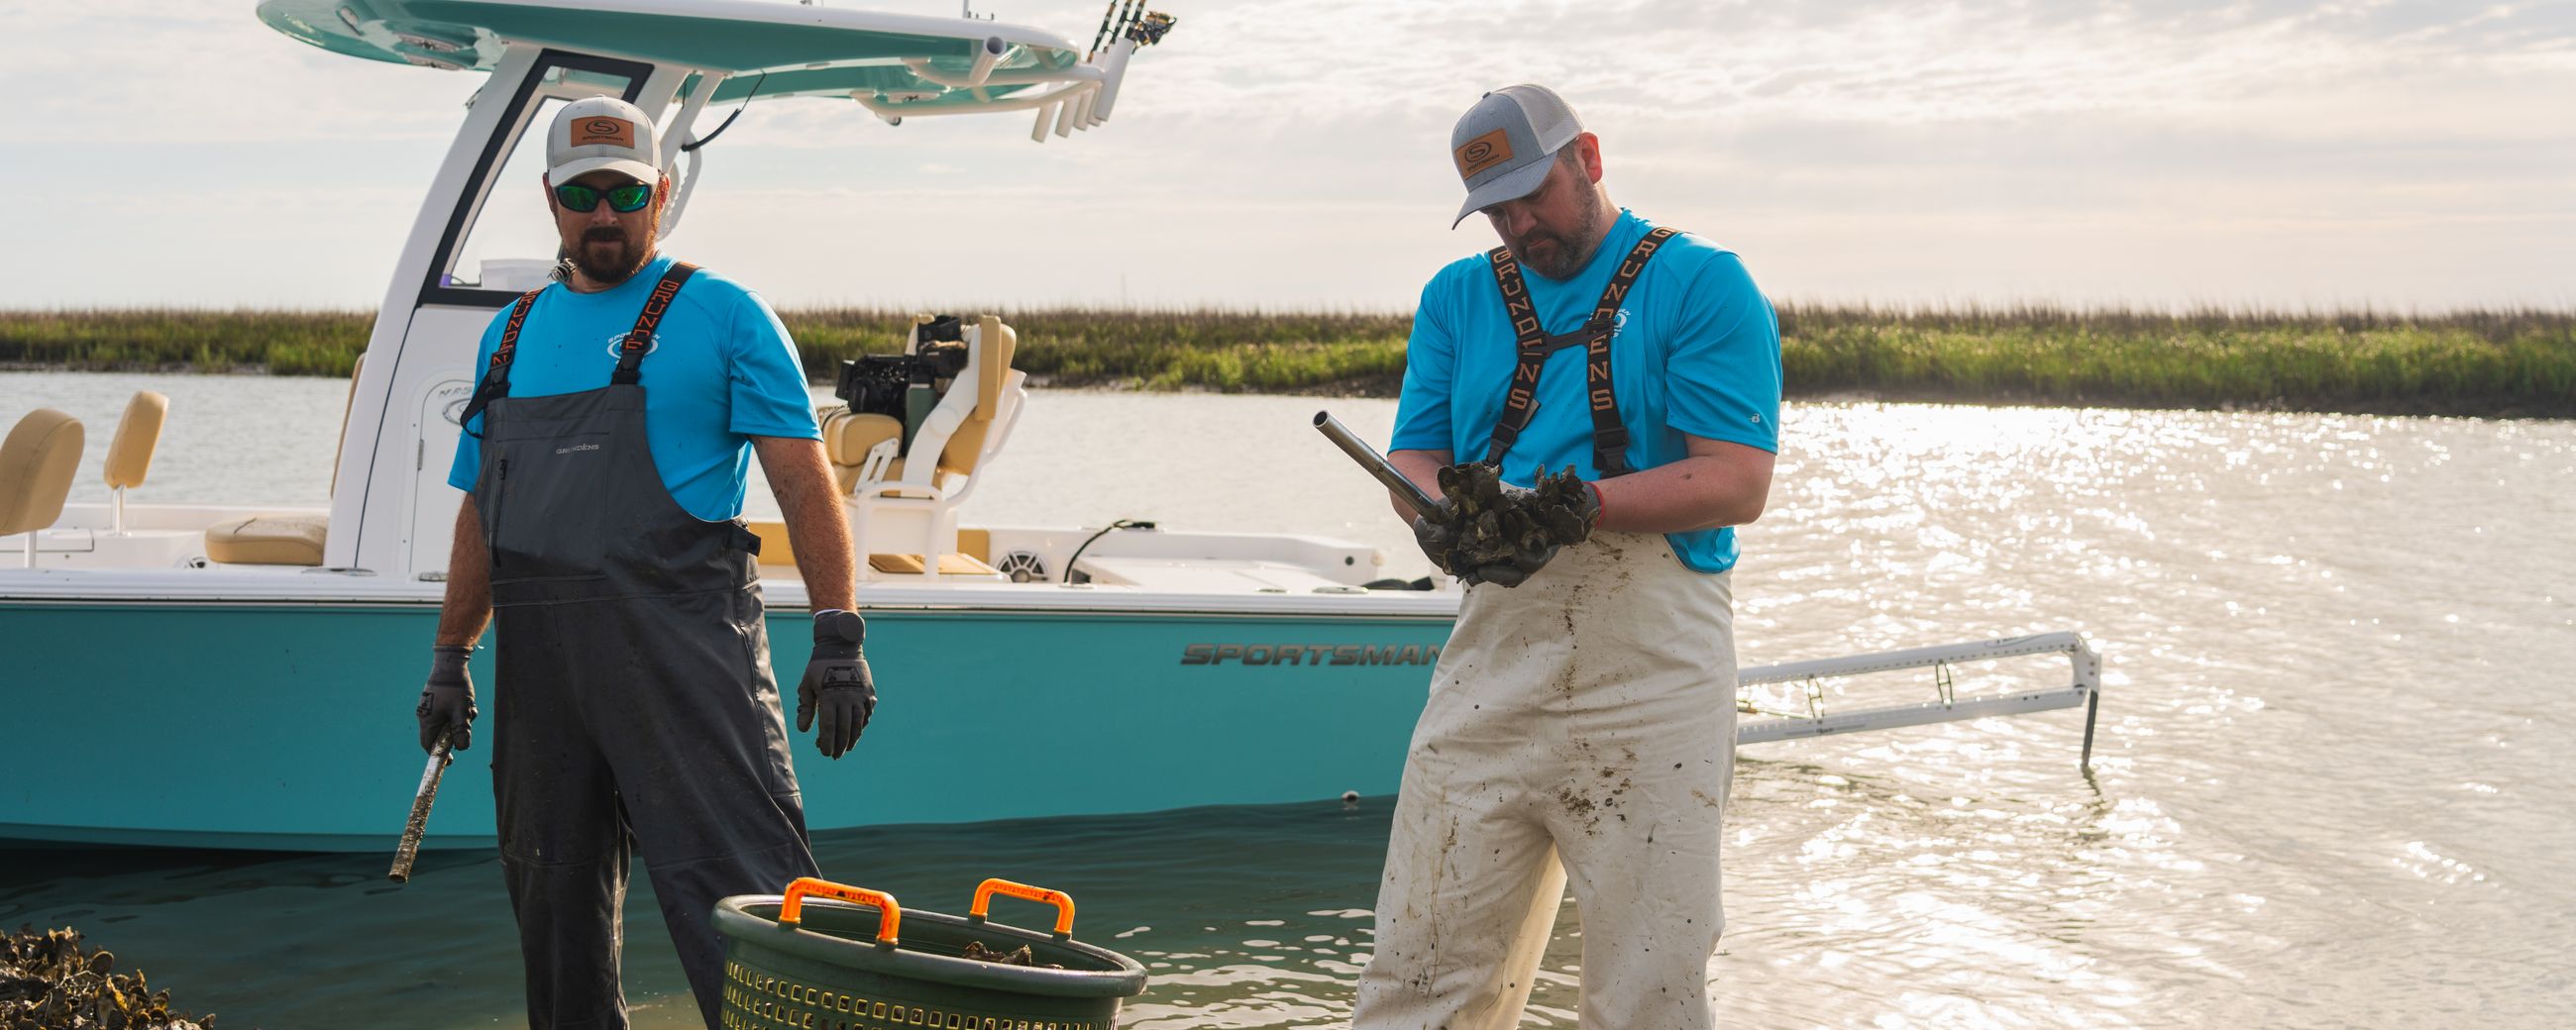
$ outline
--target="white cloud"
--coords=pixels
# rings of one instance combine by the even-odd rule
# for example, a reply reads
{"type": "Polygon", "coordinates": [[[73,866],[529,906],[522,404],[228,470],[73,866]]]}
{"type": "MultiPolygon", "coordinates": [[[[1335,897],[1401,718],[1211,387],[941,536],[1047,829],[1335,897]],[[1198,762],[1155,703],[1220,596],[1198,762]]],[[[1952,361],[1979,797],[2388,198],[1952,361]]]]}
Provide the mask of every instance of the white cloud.
{"type": "MultiPolygon", "coordinates": [[[[2409,3],[1714,3],[1674,0],[1575,3],[1334,0],[1300,3],[1166,1],[1182,21],[1168,43],[1138,57],[1114,123],[1073,139],[1029,144],[1027,115],[881,123],[852,106],[816,101],[757,102],[707,154],[710,176],[675,244],[788,302],[1002,300],[1406,306],[1430,268],[1488,242],[1476,225],[1444,231],[1458,188],[1444,156],[1449,122],[1483,88],[1524,79],[1556,84],[1605,138],[1614,197],[1659,220],[1704,232],[1741,251],[1773,294],[1808,299],[2351,303],[2428,307],[2507,302],[2574,304],[2565,275],[2576,248],[2576,5],[2409,3]]],[[[30,100],[7,114],[9,147],[44,153],[43,167],[0,161],[0,187],[26,203],[0,260],[0,303],[373,303],[418,190],[480,77],[352,61],[271,34],[240,4],[39,4],[0,0],[0,87],[30,100]],[[203,174],[202,204],[134,210],[176,167],[203,174]]],[[[1097,4],[984,2],[981,8],[1087,42],[1097,4]]],[[[910,13],[955,13],[950,3],[911,2],[910,13]]]]}

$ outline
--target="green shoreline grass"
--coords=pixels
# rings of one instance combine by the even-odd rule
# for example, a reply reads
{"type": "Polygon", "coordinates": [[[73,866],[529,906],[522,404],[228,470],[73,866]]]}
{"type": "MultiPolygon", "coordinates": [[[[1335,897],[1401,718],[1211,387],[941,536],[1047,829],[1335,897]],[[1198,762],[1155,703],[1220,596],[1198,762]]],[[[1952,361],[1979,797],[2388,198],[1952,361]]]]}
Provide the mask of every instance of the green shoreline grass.
{"type": "MultiPolygon", "coordinates": [[[[2536,417],[2576,417],[2576,311],[2491,310],[2432,315],[2210,311],[2176,313],[2025,307],[1916,310],[1790,305],[1781,308],[1785,386],[1791,398],[1836,397],[2118,407],[2177,407],[2536,417]]],[[[1400,388],[1410,313],[1067,309],[1010,313],[1022,339],[1016,366],[1052,386],[1391,396],[1400,388]]],[[[199,371],[345,376],[365,341],[374,316],[364,312],[149,309],[0,312],[0,367],[88,370],[199,371]]],[[[828,382],[843,358],[896,351],[909,311],[812,308],[782,312],[815,382],[828,382]]]]}

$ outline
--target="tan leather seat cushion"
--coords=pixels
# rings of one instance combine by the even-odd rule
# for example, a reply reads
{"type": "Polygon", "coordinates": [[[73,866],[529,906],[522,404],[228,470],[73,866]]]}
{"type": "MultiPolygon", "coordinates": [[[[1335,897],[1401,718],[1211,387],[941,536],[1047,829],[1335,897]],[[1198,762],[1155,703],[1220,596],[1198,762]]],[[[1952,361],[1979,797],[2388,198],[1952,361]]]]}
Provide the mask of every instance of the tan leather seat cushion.
{"type": "Polygon", "coordinates": [[[304,515],[259,515],[226,521],[210,527],[205,534],[206,556],[216,563],[237,564],[317,566],[323,563],[328,521],[326,514],[304,515]]]}
{"type": "Polygon", "coordinates": [[[131,488],[144,484],[166,417],[169,399],[156,391],[136,391],[124,411],[105,458],[104,474],[107,484],[113,488],[131,488]]]}
{"type": "MultiPolygon", "coordinates": [[[[845,408],[830,408],[821,412],[820,422],[828,460],[832,465],[837,487],[845,495],[853,491],[869,450],[884,440],[899,438],[903,427],[899,419],[879,414],[852,413],[845,408]]],[[[897,458],[885,473],[887,479],[899,479],[902,473],[902,460],[897,458]]]]}
{"type": "MultiPolygon", "coordinates": [[[[942,571],[947,574],[990,573],[994,571],[987,563],[990,559],[990,530],[976,528],[962,528],[958,531],[959,551],[942,557],[942,571]]],[[[757,563],[772,566],[794,566],[795,559],[789,534],[783,521],[749,520],[747,526],[763,543],[757,563]]],[[[919,573],[922,564],[918,555],[899,555],[871,555],[871,565],[882,572],[919,573]]]]}
{"type": "Polygon", "coordinates": [[[884,440],[898,438],[903,430],[901,421],[890,416],[875,414],[852,413],[845,409],[832,410],[822,420],[822,432],[828,458],[835,464],[856,466],[863,463],[869,450],[884,440]]]}
{"type": "MultiPolygon", "coordinates": [[[[876,553],[869,556],[869,565],[877,573],[922,575],[925,565],[919,554],[876,553]]],[[[943,575],[996,575],[996,570],[979,559],[959,552],[940,555],[939,572],[943,575]]]]}
{"type": "Polygon", "coordinates": [[[49,528],[60,516],[78,466],[85,438],[82,423],[63,411],[47,408],[34,410],[20,419],[0,445],[0,536],[49,528]]]}

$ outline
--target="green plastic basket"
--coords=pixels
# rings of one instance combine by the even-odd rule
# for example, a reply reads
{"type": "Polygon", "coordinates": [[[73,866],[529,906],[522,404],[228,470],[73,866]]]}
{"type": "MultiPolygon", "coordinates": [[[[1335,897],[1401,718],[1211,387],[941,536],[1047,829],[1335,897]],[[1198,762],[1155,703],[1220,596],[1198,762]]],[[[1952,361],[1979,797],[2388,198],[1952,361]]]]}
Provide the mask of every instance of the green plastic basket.
{"type": "Polygon", "coordinates": [[[783,894],[733,896],[717,903],[713,921],[726,940],[726,975],[721,1026],[726,1030],[870,1030],[899,1027],[956,1030],[1113,1030],[1122,1000],[1144,991],[1146,970],[1128,956],[1072,940],[1073,900],[1060,892],[991,879],[978,887],[967,917],[901,909],[893,896],[806,877],[789,885],[783,894]],[[987,922],[985,912],[996,893],[1052,904],[1058,911],[1053,933],[987,922]],[[962,957],[970,941],[1000,952],[1028,945],[1040,966],[1014,966],[962,957]]]}

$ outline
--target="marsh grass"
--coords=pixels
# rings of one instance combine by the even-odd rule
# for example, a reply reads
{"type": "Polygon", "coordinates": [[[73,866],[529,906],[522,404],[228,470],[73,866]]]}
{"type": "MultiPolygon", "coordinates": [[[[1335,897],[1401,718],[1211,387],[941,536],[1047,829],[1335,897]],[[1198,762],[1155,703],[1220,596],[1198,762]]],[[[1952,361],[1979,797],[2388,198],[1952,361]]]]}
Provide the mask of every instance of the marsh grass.
{"type": "MultiPolygon", "coordinates": [[[[2212,309],[2177,313],[2036,306],[1904,310],[1849,306],[1782,306],[1784,380],[1790,395],[2150,407],[2218,407],[2480,415],[2576,416],[2576,312],[2500,309],[2424,315],[2364,311],[2307,313],[2212,309]]],[[[1392,396],[1400,387],[1409,313],[1064,309],[1007,313],[1021,340],[1016,366],[1050,385],[1392,396]]],[[[356,312],[156,310],[0,311],[0,365],[93,370],[185,370],[345,376],[372,326],[372,315],[356,312]]],[[[841,359],[898,350],[909,311],[840,308],[784,311],[814,382],[829,382],[841,359]]]]}
{"type": "Polygon", "coordinates": [[[365,344],[375,318],[372,313],[340,311],[161,309],[95,309],[42,311],[0,311],[0,365],[97,371],[159,371],[260,372],[282,375],[346,376],[365,344]]]}
{"type": "Polygon", "coordinates": [[[2225,407],[2406,413],[2564,416],[2576,413],[2576,312],[2480,310],[2425,316],[2362,311],[2319,313],[2213,310],[2174,313],[2027,307],[1894,312],[1850,307],[1789,307],[1782,310],[1784,377],[1793,395],[1857,393],[1895,399],[1944,399],[2144,407],[2225,407]]]}

